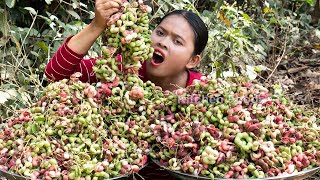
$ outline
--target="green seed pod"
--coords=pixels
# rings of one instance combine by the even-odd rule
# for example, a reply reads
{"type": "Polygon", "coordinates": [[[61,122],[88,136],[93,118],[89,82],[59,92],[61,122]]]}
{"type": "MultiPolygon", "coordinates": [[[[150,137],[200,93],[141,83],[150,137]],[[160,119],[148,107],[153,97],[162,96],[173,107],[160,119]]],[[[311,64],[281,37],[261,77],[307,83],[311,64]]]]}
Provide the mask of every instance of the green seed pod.
{"type": "Polygon", "coordinates": [[[126,52],[128,50],[127,47],[123,46],[121,46],[121,50],[124,52],[126,52]]]}
{"type": "Polygon", "coordinates": [[[118,71],[119,70],[117,65],[113,64],[112,64],[111,68],[113,69],[111,70],[118,71]]]}
{"type": "Polygon", "coordinates": [[[127,16],[126,14],[122,14],[121,16],[121,20],[124,21],[126,20],[127,16]]]}
{"type": "Polygon", "coordinates": [[[136,51],[140,51],[140,45],[139,47],[136,43],[136,45],[133,49],[133,51],[138,52],[136,51]]]}
{"type": "MultiPolygon", "coordinates": [[[[97,59],[96,61],[96,65],[101,65],[102,64],[101,59],[97,59]]],[[[94,66],[97,68],[99,67],[94,66]]],[[[94,69],[93,68],[93,70],[94,70],[94,69]]]]}
{"type": "Polygon", "coordinates": [[[148,56],[147,60],[148,59],[151,59],[153,57],[153,53],[149,53],[148,56]]]}
{"type": "Polygon", "coordinates": [[[126,28],[125,26],[121,26],[120,29],[121,34],[122,33],[125,32],[126,28]]]}
{"type": "Polygon", "coordinates": [[[126,23],[125,21],[125,26],[133,26],[134,24],[134,22],[132,21],[127,21],[126,23]]]}
{"type": "Polygon", "coordinates": [[[112,33],[118,33],[119,32],[119,28],[117,27],[113,27],[115,28],[111,28],[110,31],[112,33]]]}
{"type": "Polygon", "coordinates": [[[140,46],[140,50],[145,50],[146,48],[145,44],[144,43],[140,46]]]}
{"type": "Polygon", "coordinates": [[[119,44],[117,43],[113,43],[111,44],[114,48],[118,48],[119,44]]]}
{"type": "Polygon", "coordinates": [[[120,42],[120,38],[116,37],[118,38],[116,38],[112,41],[114,41],[114,43],[119,43],[120,42]]]}
{"type": "Polygon", "coordinates": [[[147,29],[149,28],[140,26],[140,31],[143,32],[147,32],[149,30],[147,29]]]}
{"type": "Polygon", "coordinates": [[[148,55],[147,54],[143,54],[142,56],[144,60],[147,60],[148,59],[148,55]]]}
{"type": "Polygon", "coordinates": [[[131,7],[138,8],[139,5],[138,2],[134,2],[131,4],[133,6],[131,7]]]}
{"type": "Polygon", "coordinates": [[[135,16],[131,13],[129,13],[129,20],[132,21],[136,21],[136,20],[135,16]]]}
{"type": "MultiPolygon", "coordinates": [[[[150,43],[146,43],[145,41],[145,44],[146,48],[150,49],[151,46],[150,43]]],[[[148,52],[149,52],[149,51],[148,50],[148,52]]]]}
{"type": "Polygon", "coordinates": [[[109,38],[108,41],[109,44],[113,43],[113,38],[109,38]]]}
{"type": "Polygon", "coordinates": [[[135,28],[131,27],[133,28],[135,33],[139,33],[140,31],[139,27],[138,26],[135,28]]]}
{"type": "Polygon", "coordinates": [[[136,46],[141,46],[143,42],[144,41],[138,40],[136,42],[136,46]]]}
{"type": "Polygon", "coordinates": [[[148,20],[143,20],[142,23],[148,25],[149,25],[149,20],[147,19],[148,20]]]}
{"type": "Polygon", "coordinates": [[[138,28],[138,25],[136,24],[135,23],[132,27],[132,29],[138,28]]]}
{"type": "Polygon", "coordinates": [[[118,27],[122,26],[122,20],[118,19],[120,20],[117,20],[116,24],[118,27]]]}
{"type": "Polygon", "coordinates": [[[133,49],[136,45],[136,43],[134,42],[130,42],[129,46],[130,44],[130,47],[133,47],[133,49]]]}

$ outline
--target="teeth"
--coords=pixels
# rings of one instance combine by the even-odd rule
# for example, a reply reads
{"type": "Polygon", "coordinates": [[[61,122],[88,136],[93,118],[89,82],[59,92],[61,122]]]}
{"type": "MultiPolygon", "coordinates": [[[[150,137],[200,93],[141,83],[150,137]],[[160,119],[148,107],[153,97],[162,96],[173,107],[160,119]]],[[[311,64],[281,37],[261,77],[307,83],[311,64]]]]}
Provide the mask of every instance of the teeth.
{"type": "Polygon", "coordinates": [[[158,52],[156,52],[154,53],[162,57],[162,54],[158,52]]]}

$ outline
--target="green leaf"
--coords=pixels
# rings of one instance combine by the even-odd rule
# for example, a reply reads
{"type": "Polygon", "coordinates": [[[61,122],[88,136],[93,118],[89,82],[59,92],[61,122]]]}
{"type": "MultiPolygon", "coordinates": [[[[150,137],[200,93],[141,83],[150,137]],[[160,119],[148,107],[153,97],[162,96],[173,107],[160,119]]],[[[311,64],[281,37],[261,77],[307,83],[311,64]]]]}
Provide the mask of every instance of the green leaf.
{"type": "Polygon", "coordinates": [[[251,18],[247,15],[249,14],[243,13],[242,12],[242,16],[248,21],[251,22],[251,18]]]}
{"type": "Polygon", "coordinates": [[[254,70],[254,67],[249,65],[246,65],[246,73],[245,73],[248,77],[250,80],[254,80],[257,76],[257,74],[254,70]]]}
{"type": "Polygon", "coordinates": [[[80,17],[75,11],[71,10],[67,10],[68,13],[77,19],[80,19],[78,20],[82,19],[80,17]]]}
{"type": "Polygon", "coordinates": [[[6,0],[6,2],[5,0],[6,4],[9,8],[13,8],[15,6],[16,0],[6,0]]]}
{"type": "Polygon", "coordinates": [[[218,12],[223,4],[224,4],[224,1],[222,0],[218,0],[218,2],[216,2],[214,10],[216,14],[217,12],[218,14],[218,12]]]}
{"type": "Polygon", "coordinates": [[[25,92],[23,92],[19,95],[21,95],[21,99],[26,103],[31,102],[31,98],[30,95],[25,92]]]}
{"type": "Polygon", "coordinates": [[[316,3],[315,2],[314,0],[305,0],[305,2],[312,6],[316,3]]]}
{"type": "Polygon", "coordinates": [[[46,42],[41,41],[43,42],[37,42],[36,41],[35,46],[39,47],[47,53],[48,51],[48,46],[44,43],[46,42]]]}
{"type": "Polygon", "coordinates": [[[271,17],[270,20],[271,23],[277,23],[277,19],[275,17],[271,17]]]}
{"type": "Polygon", "coordinates": [[[314,34],[319,40],[320,38],[320,30],[316,29],[314,30],[314,34]]]}
{"type": "Polygon", "coordinates": [[[4,92],[5,91],[0,91],[0,104],[4,104],[8,99],[7,96],[8,98],[8,93],[4,92]]]}
{"type": "Polygon", "coordinates": [[[4,96],[0,96],[0,104],[3,104],[7,101],[9,100],[5,97],[4,96]]]}
{"type": "Polygon", "coordinates": [[[263,71],[267,70],[267,67],[262,65],[257,65],[259,66],[254,66],[254,70],[259,73],[263,71]]]}
{"type": "Polygon", "coordinates": [[[8,41],[8,39],[2,38],[0,38],[0,48],[6,45],[8,41]]]}
{"type": "Polygon", "coordinates": [[[16,90],[14,89],[8,89],[10,90],[6,90],[6,92],[10,97],[7,99],[12,99],[16,97],[18,94],[16,90]]]}
{"type": "Polygon", "coordinates": [[[30,7],[25,7],[23,8],[29,11],[29,13],[30,13],[34,15],[38,14],[37,13],[34,8],[30,7]]]}
{"type": "Polygon", "coordinates": [[[236,29],[230,33],[234,34],[238,34],[240,31],[240,29],[236,29]]]}

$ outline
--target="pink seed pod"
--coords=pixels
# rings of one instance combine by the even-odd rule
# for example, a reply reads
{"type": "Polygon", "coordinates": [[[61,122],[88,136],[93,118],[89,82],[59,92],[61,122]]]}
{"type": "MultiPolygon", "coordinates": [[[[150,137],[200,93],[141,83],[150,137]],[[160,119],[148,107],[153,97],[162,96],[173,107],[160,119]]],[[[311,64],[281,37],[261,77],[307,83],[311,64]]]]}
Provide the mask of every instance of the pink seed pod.
{"type": "Polygon", "coordinates": [[[135,165],[132,165],[131,167],[133,171],[134,172],[138,172],[139,170],[139,166],[135,165]]]}
{"type": "Polygon", "coordinates": [[[123,13],[118,12],[120,13],[117,13],[113,15],[108,19],[107,24],[109,26],[110,26],[116,22],[118,20],[119,20],[122,14],[123,13]]]}
{"type": "Polygon", "coordinates": [[[0,165],[0,169],[6,171],[8,171],[8,167],[3,165],[0,165]]]}
{"type": "Polygon", "coordinates": [[[97,162],[97,166],[96,164],[94,171],[95,169],[95,172],[102,172],[104,169],[104,167],[100,161],[98,164],[97,162]]]}

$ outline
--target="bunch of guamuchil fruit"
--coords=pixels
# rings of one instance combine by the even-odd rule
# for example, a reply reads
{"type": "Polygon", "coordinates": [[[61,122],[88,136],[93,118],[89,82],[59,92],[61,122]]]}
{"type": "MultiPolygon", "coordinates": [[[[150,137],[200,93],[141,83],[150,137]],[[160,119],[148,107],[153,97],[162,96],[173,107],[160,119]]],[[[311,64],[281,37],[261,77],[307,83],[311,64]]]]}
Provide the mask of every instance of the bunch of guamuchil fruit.
{"type": "Polygon", "coordinates": [[[161,111],[158,116],[150,117],[150,126],[155,137],[155,141],[149,155],[163,165],[172,170],[210,177],[212,179],[216,177],[229,179],[234,178],[240,179],[245,178],[264,178],[290,174],[320,166],[320,134],[319,117],[306,114],[292,104],[281,91],[281,87],[274,85],[271,92],[260,84],[249,82],[240,77],[227,80],[202,77],[201,80],[195,80],[192,86],[172,92],[164,92],[165,97],[164,104],[165,110],[161,111]]]}
{"type": "Polygon", "coordinates": [[[73,74],[70,78],[49,84],[44,90],[40,100],[31,107],[19,110],[1,125],[0,134],[0,169],[34,179],[106,179],[136,173],[146,164],[148,156],[170,169],[199,176],[227,178],[263,178],[289,174],[320,166],[320,137],[319,116],[308,114],[292,105],[276,84],[271,91],[256,83],[249,82],[240,77],[231,79],[216,79],[204,76],[199,80],[195,80],[191,87],[178,89],[173,92],[164,91],[149,81],[143,82],[137,74],[143,62],[153,56],[153,49],[151,45],[148,14],[151,9],[142,2],[125,2],[120,11],[111,17],[104,35],[109,39],[102,47],[104,57],[97,60],[94,70],[101,82],[92,84],[79,81],[80,73],[73,74]]]}
{"type": "Polygon", "coordinates": [[[109,40],[107,45],[102,46],[104,57],[97,60],[94,70],[101,81],[99,83],[91,84],[79,81],[80,73],[73,74],[70,78],[49,84],[44,90],[40,100],[31,107],[17,111],[14,115],[1,124],[0,135],[0,169],[34,179],[107,179],[137,172],[146,164],[148,154],[154,137],[149,125],[149,116],[153,109],[162,107],[154,105],[155,101],[163,101],[163,95],[161,89],[150,82],[144,82],[138,77],[137,72],[141,63],[154,53],[150,45],[150,32],[148,27],[150,8],[142,3],[142,2],[124,2],[121,10],[110,18],[105,33],[109,40]],[[125,68],[125,72],[120,72],[121,68],[125,68]]]}

